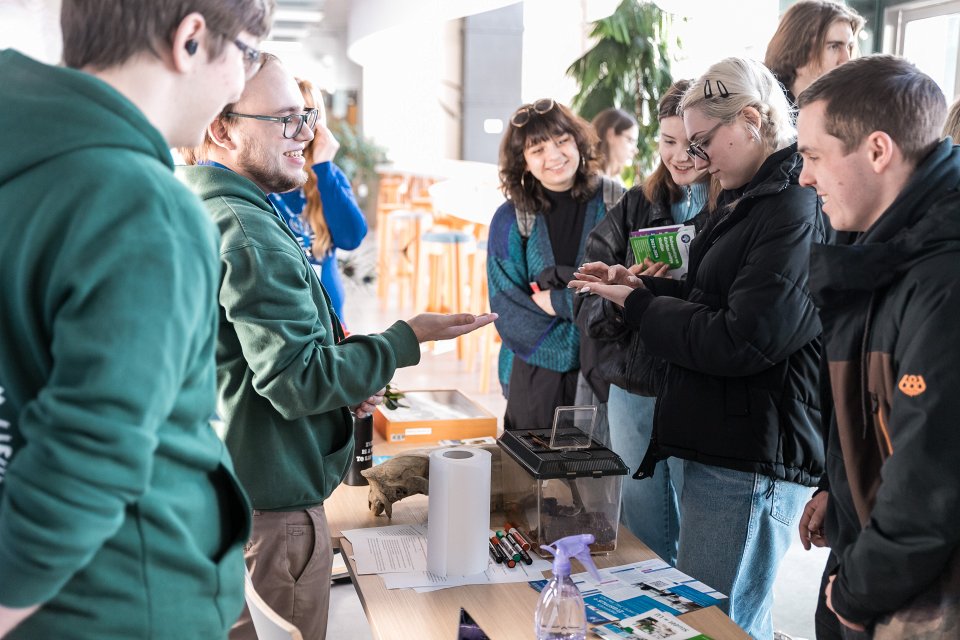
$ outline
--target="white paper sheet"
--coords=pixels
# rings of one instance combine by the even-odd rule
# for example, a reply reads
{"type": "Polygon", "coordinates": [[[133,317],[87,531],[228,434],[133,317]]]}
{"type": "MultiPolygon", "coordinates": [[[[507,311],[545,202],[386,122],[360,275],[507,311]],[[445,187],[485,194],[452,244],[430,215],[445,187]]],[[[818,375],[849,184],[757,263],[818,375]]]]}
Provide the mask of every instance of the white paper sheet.
{"type": "Polygon", "coordinates": [[[489,560],[487,570],[481,573],[469,576],[445,577],[434,574],[428,571],[386,574],[383,578],[386,588],[390,589],[403,588],[414,588],[419,592],[429,591],[445,588],[475,584],[489,584],[523,582],[543,579],[543,571],[553,568],[551,562],[532,555],[533,565],[527,565],[521,562],[513,568],[489,560]]]}
{"type": "Polygon", "coordinates": [[[427,570],[426,539],[426,527],[422,525],[394,525],[390,526],[377,527],[344,531],[343,535],[351,542],[358,575],[412,572],[423,572],[427,570]]]}

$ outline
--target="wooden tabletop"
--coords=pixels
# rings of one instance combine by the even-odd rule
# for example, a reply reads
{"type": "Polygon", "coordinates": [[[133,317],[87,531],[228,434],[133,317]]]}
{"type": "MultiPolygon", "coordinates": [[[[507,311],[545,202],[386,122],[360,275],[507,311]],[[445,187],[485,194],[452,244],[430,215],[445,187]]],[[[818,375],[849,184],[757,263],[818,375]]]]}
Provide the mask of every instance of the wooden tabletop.
{"type": "MultiPolygon", "coordinates": [[[[374,637],[378,640],[451,640],[455,638],[461,606],[467,610],[486,634],[495,640],[530,639],[534,637],[533,614],[539,594],[526,583],[463,586],[419,594],[412,589],[386,589],[379,575],[357,575],[350,542],[340,536],[344,530],[393,524],[417,524],[425,522],[427,517],[427,496],[418,495],[393,504],[393,518],[374,517],[367,507],[367,488],[341,485],[324,504],[334,544],[342,549],[352,580],[365,611],[374,637]]],[[[680,616],[683,621],[717,640],[750,640],[748,636],[715,606],[680,616]]],[[[655,554],[622,526],[619,532],[617,551],[604,556],[593,556],[597,566],[603,568],[655,558],[655,554]]]]}

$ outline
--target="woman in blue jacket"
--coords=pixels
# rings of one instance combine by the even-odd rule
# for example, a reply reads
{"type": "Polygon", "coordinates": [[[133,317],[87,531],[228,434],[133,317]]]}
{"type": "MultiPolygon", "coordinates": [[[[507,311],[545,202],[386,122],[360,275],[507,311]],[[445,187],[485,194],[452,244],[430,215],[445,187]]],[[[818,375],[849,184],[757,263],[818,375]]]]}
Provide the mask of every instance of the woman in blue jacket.
{"type": "Polygon", "coordinates": [[[319,91],[308,81],[300,79],[298,81],[307,109],[317,108],[320,112],[313,140],[307,143],[303,154],[312,163],[307,182],[303,187],[284,193],[269,194],[270,199],[297,238],[318,275],[331,300],[338,318],[343,322],[344,288],[336,257],[336,249],[352,250],[358,247],[367,233],[367,224],[363,213],[358,206],[348,179],[332,160],[340,145],[326,126],[324,103],[319,91]]]}

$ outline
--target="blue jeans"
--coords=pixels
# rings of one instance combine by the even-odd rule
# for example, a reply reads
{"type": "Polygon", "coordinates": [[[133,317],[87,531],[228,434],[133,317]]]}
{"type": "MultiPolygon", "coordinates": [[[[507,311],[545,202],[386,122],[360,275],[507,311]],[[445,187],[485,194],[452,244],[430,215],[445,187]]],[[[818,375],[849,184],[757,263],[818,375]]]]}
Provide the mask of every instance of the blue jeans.
{"type": "Polygon", "coordinates": [[[751,636],[759,640],[770,640],[773,636],[771,608],[773,599],[772,590],[778,567],[796,533],[796,522],[814,489],[762,475],[684,461],[684,489],[681,501],[682,528],[680,536],[677,568],[727,595],[727,611],[731,618],[751,636]]]}
{"type": "Polygon", "coordinates": [[[639,466],[647,450],[652,432],[655,398],[636,395],[611,384],[607,407],[611,447],[625,462],[629,470],[623,484],[621,523],[660,557],[672,565],[676,563],[680,524],[679,497],[683,489],[683,461],[672,458],[658,463],[653,478],[634,480],[630,476],[639,466]]]}

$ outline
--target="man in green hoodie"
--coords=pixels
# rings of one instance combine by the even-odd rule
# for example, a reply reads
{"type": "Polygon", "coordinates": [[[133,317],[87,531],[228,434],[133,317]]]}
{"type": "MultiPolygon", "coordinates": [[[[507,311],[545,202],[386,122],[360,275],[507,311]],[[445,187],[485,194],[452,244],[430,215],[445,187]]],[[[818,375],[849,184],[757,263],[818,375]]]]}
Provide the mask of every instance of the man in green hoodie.
{"type": "MultiPolygon", "coordinates": [[[[491,322],[496,316],[422,314],[396,323],[381,334],[344,336],[328,297],[296,239],[267,198],[268,193],[289,190],[305,183],[303,147],[313,136],[316,110],[305,111],[303,97],[295,81],[274,56],[267,56],[263,66],[249,82],[239,102],[229,106],[209,125],[204,145],[183,155],[201,165],[178,169],[179,175],[204,201],[221,231],[221,321],[217,348],[219,409],[227,427],[226,442],[254,508],[253,534],[245,556],[257,591],[272,608],[299,628],[306,640],[325,638],[333,550],[322,503],[339,484],[353,451],[352,413],[371,412],[397,368],[418,363],[420,342],[456,337],[491,322]]],[[[230,635],[233,640],[255,638],[246,613],[230,635]]]]}
{"type": "Polygon", "coordinates": [[[243,603],[242,545],[248,533],[247,502],[234,477],[229,457],[208,423],[214,410],[217,277],[216,233],[198,200],[173,177],[169,146],[197,143],[208,120],[240,93],[258,55],[257,41],[268,32],[271,7],[263,0],[153,0],[146,2],[63,0],[62,9],[64,67],[50,67],[9,50],[0,52],[0,227],[0,429],[0,637],[40,639],[224,638],[243,603]]]}
{"type": "Polygon", "coordinates": [[[825,482],[806,506],[799,525],[804,547],[830,545],[824,603],[841,625],[835,635],[847,638],[960,638],[960,417],[960,375],[955,358],[960,351],[960,287],[960,147],[940,138],[947,102],[936,83],[905,59],[876,54],[850,62],[820,77],[798,97],[798,149],[804,160],[800,183],[815,187],[834,229],[860,233],[852,246],[813,246],[810,264],[810,288],[820,309],[834,408],[830,419],[825,482]]]}

